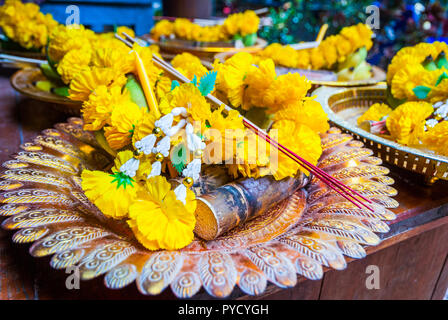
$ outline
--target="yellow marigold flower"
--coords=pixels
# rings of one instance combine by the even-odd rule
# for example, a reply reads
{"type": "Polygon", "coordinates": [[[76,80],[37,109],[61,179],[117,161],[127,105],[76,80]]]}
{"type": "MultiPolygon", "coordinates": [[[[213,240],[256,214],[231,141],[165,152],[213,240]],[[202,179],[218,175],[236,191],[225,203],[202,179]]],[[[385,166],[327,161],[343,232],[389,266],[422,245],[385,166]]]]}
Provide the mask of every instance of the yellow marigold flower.
{"type": "MultiPolygon", "coordinates": [[[[269,166],[269,157],[270,147],[268,143],[250,130],[244,130],[246,131],[239,130],[235,136],[234,141],[227,140],[223,153],[226,152],[222,159],[227,163],[229,159],[233,159],[231,164],[227,165],[229,174],[235,179],[239,177],[247,177],[256,179],[271,173],[269,166]]],[[[230,137],[226,136],[227,139],[230,137]]]]}
{"type": "Polygon", "coordinates": [[[108,68],[92,67],[93,68],[86,69],[76,75],[74,79],[70,82],[69,97],[70,99],[78,101],[84,101],[88,99],[90,94],[98,87],[102,85],[109,87],[112,86],[117,86],[121,87],[125,84],[127,80],[125,75],[112,68],[108,68]]]}
{"type": "Polygon", "coordinates": [[[207,73],[207,68],[202,65],[201,60],[197,57],[189,53],[185,52],[184,53],[176,55],[171,62],[172,66],[177,69],[191,81],[195,75],[198,79],[207,73]]]}
{"type": "Polygon", "coordinates": [[[244,84],[244,79],[253,62],[253,56],[246,52],[239,52],[226,61],[224,64],[217,64],[214,69],[218,72],[216,82],[215,88],[226,94],[232,105],[238,107],[243,104],[244,84]]]}
{"type": "Polygon", "coordinates": [[[264,104],[269,108],[267,112],[271,113],[275,113],[288,105],[296,102],[302,100],[306,96],[307,92],[311,87],[311,83],[305,76],[301,76],[297,73],[293,74],[289,73],[288,74],[279,76],[276,80],[272,82],[271,86],[266,90],[264,100],[264,104]]]}
{"type": "Polygon", "coordinates": [[[394,97],[398,99],[415,99],[415,94],[413,89],[421,84],[421,80],[426,71],[421,64],[410,64],[402,67],[395,75],[392,80],[391,87],[391,92],[394,97]]]}
{"type": "Polygon", "coordinates": [[[189,35],[191,34],[191,31],[193,23],[188,20],[189,19],[183,18],[179,18],[175,20],[174,25],[174,32],[178,38],[189,39],[189,35]]]}
{"type": "MultiPolygon", "coordinates": [[[[411,65],[415,65],[420,64],[422,60],[420,59],[422,58],[417,55],[411,54],[398,54],[393,57],[393,58],[387,69],[387,76],[386,80],[389,85],[390,85],[396,73],[406,66],[411,65]]],[[[403,50],[407,48],[400,50],[399,53],[404,51],[403,50]]]]}
{"type": "Polygon", "coordinates": [[[257,32],[259,25],[259,19],[254,11],[245,11],[247,12],[232,14],[224,21],[223,25],[207,26],[202,27],[185,18],[179,18],[172,22],[165,20],[158,22],[152,29],[150,33],[153,39],[158,40],[163,36],[167,37],[173,35],[181,39],[209,42],[213,42],[223,40],[231,40],[236,35],[246,36],[257,32]]]}
{"type": "Polygon", "coordinates": [[[121,104],[119,107],[113,108],[110,119],[110,126],[104,128],[106,140],[111,148],[115,150],[118,150],[130,144],[132,140],[132,138],[135,128],[141,120],[146,112],[145,109],[140,107],[132,101],[128,100],[121,104]]]}
{"type": "Polygon", "coordinates": [[[107,68],[112,68],[116,70],[120,73],[125,74],[132,72],[135,68],[135,57],[133,54],[129,54],[129,49],[111,48],[101,48],[94,51],[92,59],[92,65],[96,67],[107,68]]]}
{"type": "Polygon", "coordinates": [[[74,77],[81,72],[89,68],[89,64],[91,59],[91,50],[86,48],[87,49],[75,49],[70,51],[61,59],[57,65],[57,71],[65,84],[69,84],[74,77]]]}
{"type": "Polygon", "coordinates": [[[109,124],[112,111],[115,107],[119,107],[126,102],[130,100],[130,94],[126,91],[122,93],[121,87],[117,86],[108,87],[104,85],[100,85],[91,93],[88,100],[83,103],[82,112],[84,123],[84,129],[86,130],[93,131],[100,130],[104,125],[109,124]]]}
{"type": "MultiPolygon", "coordinates": [[[[319,135],[311,129],[305,125],[295,123],[295,121],[287,120],[278,120],[280,121],[275,121],[270,131],[270,135],[273,134],[273,129],[278,131],[278,137],[277,141],[283,145],[286,146],[301,157],[315,165],[319,159],[322,153],[321,141],[319,135]]],[[[309,173],[294,161],[280,152],[278,152],[278,160],[272,158],[270,164],[272,173],[276,180],[280,180],[289,177],[294,177],[299,169],[306,174],[309,173]]]]}
{"type": "Polygon", "coordinates": [[[442,51],[448,54],[448,44],[445,42],[441,42],[437,41],[433,43],[432,42],[432,46],[434,50],[433,55],[433,56],[434,61],[437,57],[442,51]]]}
{"type": "Polygon", "coordinates": [[[392,137],[398,142],[405,145],[415,145],[419,144],[419,140],[423,134],[425,122],[426,118],[432,114],[434,110],[431,104],[426,102],[406,102],[398,107],[390,113],[386,121],[386,125],[392,137]]]}
{"type": "MultiPolygon", "coordinates": [[[[305,50],[297,50],[297,57],[296,59],[297,61],[294,67],[303,69],[307,69],[310,65],[311,61],[310,54],[311,56],[311,50],[307,49],[305,50]]],[[[336,48],[334,48],[334,51],[336,51],[336,48]]]]}
{"type": "Polygon", "coordinates": [[[174,24],[171,22],[167,20],[161,20],[161,21],[155,24],[150,33],[151,33],[151,37],[156,40],[159,40],[161,36],[166,36],[166,37],[170,35],[174,32],[174,24]]]}
{"type": "Polygon", "coordinates": [[[120,50],[124,53],[128,53],[130,50],[128,46],[126,44],[119,40],[114,37],[114,33],[103,33],[101,34],[95,34],[95,38],[91,40],[91,44],[92,46],[95,50],[109,48],[120,50]]]}
{"type": "Polygon", "coordinates": [[[433,103],[440,101],[442,101],[448,99],[448,80],[446,79],[444,79],[437,87],[433,87],[432,91],[430,93],[430,101],[433,103]]]}
{"type": "Polygon", "coordinates": [[[340,62],[344,61],[349,54],[355,51],[352,46],[352,45],[349,40],[341,36],[337,35],[337,40],[335,40],[335,42],[339,57],[339,62],[340,62]]]}
{"type": "Polygon", "coordinates": [[[359,33],[358,34],[357,26],[348,26],[350,27],[345,27],[338,33],[350,42],[352,47],[355,48],[360,48],[362,45],[362,39],[359,33]]]}
{"type": "Polygon", "coordinates": [[[387,104],[381,103],[374,103],[376,104],[371,105],[369,109],[357,119],[358,126],[359,125],[364,121],[368,120],[375,121],[379,121],[385,116],[389,115],[392,111],[392,110],[387,104]]]}
{"type": "Polygon", "coordinates": [[[244,37],[245,36],[251,34],[256,33],[258,29],[260,20],[256,13],[252,10],[248,10],[244,12],[242,17],[242,21],[240,25],[240,35],[244,37]]]}
{"type": "Polygon", "coordinates": [[[81,175],[82,182],[81,184],[87,198],[96,205],[101,212],[107,217],[118,219],[126,218],[128,214],[129,208],[136,199],[139,186],[132,178],[127,177],[120,173],[120,166],[133,157],[133,153],[129,150],[118,153],[115,164],[112,170],[112,174],[107,172],[84,170],[81,175]]]}
{"type": "Polygon", "coordinates": [[[323,109],[319,102],[309,99],[307,99],[302,101],[298,101],[277,112],[274,119],[276,121],[285,120],[289,120],[293,121],[298,125],[300,124],[305,125],[317,133],[324,133],[329,130],[328,116],[323,109]]]}
{"type": "Polygon", "coordinates": [[[158,100],[162,99],[171,89],[171,79],[165,76],[159,76],[155,83],[155,93],[158,100]]]}
{"type": "Polygon", "coordinates": [[[431,56],[435,60],[442,51],[448,52],[448,45],[443,42],[435,42],[431,44],[427,43],[420,43],[412,47],[406,47],[397,52],[393,59],[388,67],[387,74],[387,80],[388,84],[391,84],[396,74],[401,70],[412,65],[415,69],[417,65],[420,65],[424,61],[426,57],[431,56]]]}
{"type": "MultiPolygon", "coordinates": [[[[303,53],[302,52],[303,50],[298,51],[294,49],[289,45],[283,46],[278,43],[273,43],[267,47],[257,54],[265,58],[270,58],[277,64],[287,67],[292,68],[296,67],[300,62],[299,57],[302,57],[303,53]]],[[[308,68],[308,61],[306,66],[308,68]]],[[[306,57],[309,59],[309,56],[306,57]]]]}
{"type": "Polygon", "coordinates": [[[143,116],[140,120],[135,126],[135,128],[133,132],[132,139],[133,145],[134,143],[153,133],[153,129],[155,128],[155,121],[157,121],[158,120],[154,113],[154,112],[149,111],[151,112],[145,112],[143,116]]]}
{"type": "Polygon", "coordinates": [[[196,208],[196,202],[194,193],[190,190],[187,190],[187,196],[185,205],[177,199],[175,194],[171,187],[170,183],[162,176],[157,176],[148,179],[145,185],[145,192],[140,192],[138,199],[129,207],[129,218],[128,223],[140,243],[148,249],[153,250],[163,249],[170,250],[180,249],[191,243],[194,237],[193,231],[196,223],[194,212],[196,208]]]}
{"type": "Polygon", "coordinates": [[[126,26],[121,26],[117,28],[116,33],[117,33],[123,37],[124,37],[124,34],[122,33],[125,33],[130,36],[133,37],[135,37],[135,33],[134,30],[126,26]]]}
{"type": "Polygon", "coordinates": [[[444,156],[448,156],[448,121],[442,121],[437,124],[432,128],[429,129],[422,137],[422,139],[424,146],[444,156]]]}
{"type": "Polygon", "coordinates": [[[310,53],[310,58],[311,64],[313,69],[318,70],[324,68],[322,67],[326,67],[327,63],[324,56],[324,52],[321,48],[317,47],[319,48],[313,48],[310,53]]]}
{"type": "Polygon", "coordinates": [[[74,25],[68,26],[60,25],[53,29],[50,37],[50,41],[48,47],[48,54],[51,60],[57,62],[61,60],[65,54],[71,50],[78,49],[84,50],[91,49],[91,43],[94,39],[95,35],[93,31],[86,29],[81,25],[74,25]]]}
{"type": "Polygon", "coordinates": [[[160,108],[162,113],[169,113],[173,108],[180,107],[186,108],[191,122],[199,121],[203,129],[205,126],[205,121],[210,118],[211,114],[211,109],[209,104],[206,99],[195,85],[191,83],[186,83],[188,84],[183,84],[177,87],[173,90],[165,95],[162,99],[160,103],[160,108]]]}
{"type": "Polygon", "coordinates": [[[239,32],[242,15],[242,13],[236,13],[228,16],[225,20],[223,24],[223,27],[227,34],[231,36],[235,35],[239,32]]]}
{"type": "Polygon", "coordinates": [[[21,1],[13,0],[6,0],[2,6],[0,6],[0,26],[3,30],[4,34],[11,40],[15,42],[25,49],[35,49],[44,51],[48,40],[48,35],[51,29],[57,26],[59,24],[52,18],[51,14],[44,14],[40,12],[39,6],[33,3],[22,3],[21,1]]]}
{"type": "Polygon", "coordinates": [[[259,94],[268,89],[276,77],[275,65],[272,59],[267,59],[259,62],[258,67],[251,65],[244,79],[244,83],[246,87],[246,92],[245,93],[249,100],[250,98],[250,105],[243,104],[243,109],[248,110],[252,107],[255,106],[263,107],[263,94],[259,94]]]}
{"type": "Polygon", "coordinates": [[[275,63],[290,68],[317,69],[331,69],[339,62],[344,62],[348,56],[364,46],[368,51],[373,44],[371,38],[373,33],[367,25],[361,24],[343,28],[339,34],[328,37],[322,41],[319,47],[310,49],[296,50],[289,46],[283,46],[277,43],[272,44],[268,46],[260,52],[256,53],[256,56],[273,59],[275,63]]]}
{"type": "Polygon", "coordinates": [[[362,23],[358,23],[360,24],[356,25],[357,31],[361,40],[361,47],[364,46],[365,46],[367,50],[370,50],[373,44],[372,40],[373,32],[368,25],[362,23]]]}
{"type": "Polygon", "coordinates": [[[208,141],[206,149],[203,156],[209,163],[222,163],[221,161],[231,160],[235,155],[233,148],[234,144],[234,140],[236,140],[244,134],[245,128],[243,124],[243,119],[237,110],[230,110],[225,117],[223,114],[224,107],[223,105],[212,112],[209,118],[207,119],[208,125],[203,134],[205,139],[208,141]],[[230,148],[226,152],[226,147],[230,148]],[[220,155],[216,153],[220,151],[220,155]],[[220,147],[220,150],[216,149],[220,147]]]}
{"type": "MultiPolygon", "coordinates": [[[[325,64],[323,64],[324,67],[330,70],[333,66],[338,60],[338,53],[336,47],[336,45],[337,37],[333,36],[330,36],[323,41],[318,48],[322,53],[325,60],[325,64]]],[[[312,50],[311,53],[311,57],[313,53],[313,51],[312,50]]],[[[313,66],[317,63],[315,62],[314,61],[313,66]]]]}

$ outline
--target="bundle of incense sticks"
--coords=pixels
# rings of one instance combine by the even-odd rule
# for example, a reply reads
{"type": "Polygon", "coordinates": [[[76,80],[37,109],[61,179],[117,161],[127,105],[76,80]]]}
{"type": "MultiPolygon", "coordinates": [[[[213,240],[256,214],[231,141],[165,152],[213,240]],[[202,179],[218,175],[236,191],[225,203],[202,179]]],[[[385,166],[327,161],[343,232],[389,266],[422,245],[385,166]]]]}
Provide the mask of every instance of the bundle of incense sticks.
{"type": "MultiPolygon", "coordinates": [[[[307,161],[289,149],[273,139],[263,130],[242,116],[244,125],[267,142],[278,149],[281,152],[307,170],[344,198],[362,210],[362,206],[373,212],[375,210],[363,202],[373,203],[368,199],[344,184],[316,166],[307,161]]],[[[153,55],[153,62],[158,66],[182,82],[187,83],[191,81],[167,62],[155,55],[153,55]]],[[[224,105],[224,109],[228,111],[233,109],[211,94],[210,94],[206,97],[211,101],[219,106],[224,105]]],[[[123,39],[120,35],[116,34],[116,38],[122,41],[132,48],[132,44],[138,41],[125,33],[123,33],[127,40],[123,39]]]]}

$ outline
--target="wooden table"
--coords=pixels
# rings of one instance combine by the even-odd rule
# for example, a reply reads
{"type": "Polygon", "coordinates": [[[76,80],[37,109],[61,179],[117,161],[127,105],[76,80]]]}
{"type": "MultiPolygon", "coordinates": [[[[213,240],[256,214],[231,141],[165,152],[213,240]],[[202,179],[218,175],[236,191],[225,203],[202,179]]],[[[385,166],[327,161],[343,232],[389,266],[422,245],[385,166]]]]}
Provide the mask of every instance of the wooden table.
{"type": "MultiPolygon", "coordinates": [[[[391,225],[391,231],[383,237],[384,241],[378,246],[367,248],[368,256],[364,259],[351,261],[345,271],[327,270],[322,281],[313,281],[300,278],[296,287],[283,290],[270,285],[261,299],[443,299],[448,286],[448,182],[439,182],[431,187],[424,187],[419,177],[391,167],[391,175],[396,181],[395,187],[399,193],[396,198],[402,206],[393,211],[399,216],[391,225]],[[370,265],[377,265],[380,271],[380,289],[367,289],[365,283],[368,276],[365,269],[370,265]]],[[[145,297],[138,293],[135,284],[118,291],[105,289],[101,278],[81,283],[80,290],[67,290],[65,286],[66,274],[62,271],[56,271],[50,268],[47,258],[35,259],[28,254],[26,245],[12,244],[10,232],[0,230],[0,299],[173,299],[169,289],[158,297],[145,297]]],[[[51,127],[56,123],[66,121],[66,115],[51,109],[48,105],[20,97],[9,85],[9,73],[2,71],[0,78],[0,163],[4,162],[14,153],[19,151],[19,144],[30,140],[42,130],[51,127]]],[[[230,298],[248,299],[236,289],[230,298]]],[[[202,290],[195,298],[204,299],[210,298],[202,290]]]]}

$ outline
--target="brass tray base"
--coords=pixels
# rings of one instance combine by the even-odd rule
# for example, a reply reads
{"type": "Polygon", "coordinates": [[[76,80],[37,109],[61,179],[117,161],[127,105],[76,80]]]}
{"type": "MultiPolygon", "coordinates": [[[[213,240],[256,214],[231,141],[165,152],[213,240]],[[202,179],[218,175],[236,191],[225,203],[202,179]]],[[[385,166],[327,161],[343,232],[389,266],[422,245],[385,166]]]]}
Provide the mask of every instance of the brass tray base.
{"type": "Polygon", "coordinates": [[[202,287],[213,297],[228,297],[236,286],[250,296],[264,293],[268,282],[282,288],[295,287],[298,274],[310,279],[322,279],[324,266],[342,271],[348,265],[343,255],[353,258],[363,258],[366,254],[363,245],[376,245],[381,241],[375,232],[386,233],[390,227],[382,220],[391,220],[396,217],[389,209],[399,205],[392,197],[398,192],[390,186],[394,181],[387,176],[388,170],[380,165],[381,160],[372,156],[372,151],[334,127],[324,136],[322,142],[324,151],[319,166],[373,201],[375,212],[359,209],[339,196],[314,178],[307,188],[298,191],[263,215],[242,225],[213,241],[194,240],[188,247],[177,251],[149,251],[138,244],[124,222],[106,219],[86,197],[80,187],[81,168],[104,169],[112,160],[97,144],[92,134],[82,129],[82,119],[71,117],[67,123],[57,124],[54,129],[46,129],[32,142],[23,144],[13,160],[5,162],[0,177],[0,216],[8,217],[2,223],[3,228],[15,231],[11,239],[17,243],[33,243],[28,251],[35,257],[51,256],[50,265],[56,269],[64,269],[70,266],[78,266],[81,279],[86,280],[104,275],[104,286],[113,289],[120,289],[135,281],[141,294],[157,295],[169,286],[176,296],[182,298],[193,297],[202,287]]]}

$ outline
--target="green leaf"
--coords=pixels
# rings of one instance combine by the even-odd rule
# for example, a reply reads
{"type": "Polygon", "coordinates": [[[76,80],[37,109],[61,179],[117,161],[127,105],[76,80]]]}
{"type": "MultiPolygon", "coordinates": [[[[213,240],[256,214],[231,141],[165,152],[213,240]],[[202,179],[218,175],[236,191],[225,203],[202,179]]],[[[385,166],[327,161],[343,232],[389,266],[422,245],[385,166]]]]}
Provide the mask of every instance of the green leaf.
{"type": "Polygon", "coordinates": [[[52,83],[50,81],[44,80],[46,81],[42,80],[41,81],[37,81],[35,85],[38,89],[46,92],[50,92],[53,87],[52,83]]]}
{"type": "Polygon", "coordinates": [[[114,178],[111,182],[112,183],[117,183],[117,189],[118,189],[122,186],[125,190],[128,185],[130,185],[132,188],[133,186],[132,182],[134,182],[136,181],[122,172],[115,172],[115,173],[110,175],[111,177],[115,177],[114,178]]]}
{"type": "Polygon", "coordinates": [[[436,64],[431,55],[427,56],[425,60],[424,60],[422,64],[425,69],[429,71],[433,71],[438,69],[438,68],[436,64]]]}
{"type": "Polygon", "coordinates": [[[437,81],[436,82],[435,86],[438,86],[444,79],[448,79],[448,74],[447,76],[446,72],[443,72],[439,77],[437,81]]]}
{"type": "Polygon", "coordinates": [[[217,71],[208,71],[205,75],[201,77],[200,82],[198,87],[200,91],[203,96],[206,96],[212,92],[214,88],[216,80],[217,75],[217,71]]]}
{"type": "Polygon", "coordinates": [[[244,36],[242,41],[243,41],[244,46],[248,47],[254,45],[257,39],[257,33],[252,33],[254,34],[251,34],[244,36]]]}
{"type": "Polygon", "coordinates": [[[426,99],[428,95],[431,90],[431,88],[424,86],[418,86],[413,89],[413,91],[414,93],[418,99],[426,99]]]}
{"type": "Polygon", "coordinates": [[[191,82],[192,83],[196,86],[197,86],[197,78],[195,74],[191,82]]]}
{"type": "Polygon", "coordinates": [[[69,88],[66,86],[62,87],[52,88],[52,92],[57,95],[67,97],[69,96],[69,88]]]}
{"type": "Polygon", "coordinates": [[[57,82],[61,84],[63,84],[63,83],[59,74],[56,72],[54,70],[48,63],[41,63],[40,66],[41,72],[50,80],[56,81],[57,82]]]}
{"type": "Polygon", "coordinates": [[[444,51],[442,51],[438,56],[436,60],[436,64],[439,69],[444,68],[448,69],[448,61],[446,57],[446,55],[444,51]]]}
{"type": "Polygon", "coordinates": [[[173,80],[171,83],[171,90],[174,90],[175,88],[180,86],[179,82],[177,80],[173,80]]]}
{"type": "Polygon", "coordinates": [[[129,75],[127,81],[125,85],[125,88],[129,91],[130,95],[132,101],[137,104],[140,108],[148,108],[145,95],[143,90],[138,80],[133,75],[129,75]]]}
{"type": "Polygon", "coordinates": [[[186,149],[185,145],[181,143],[174,147],[171,157],[171,162],[173,166],[179,174],[182,174],[182,172],[186,165],[187,160],[186,149]]]}

